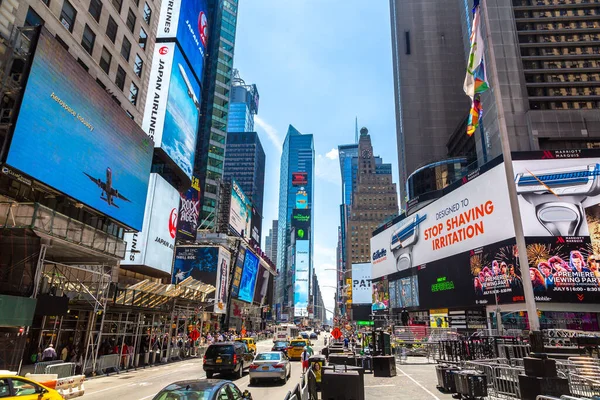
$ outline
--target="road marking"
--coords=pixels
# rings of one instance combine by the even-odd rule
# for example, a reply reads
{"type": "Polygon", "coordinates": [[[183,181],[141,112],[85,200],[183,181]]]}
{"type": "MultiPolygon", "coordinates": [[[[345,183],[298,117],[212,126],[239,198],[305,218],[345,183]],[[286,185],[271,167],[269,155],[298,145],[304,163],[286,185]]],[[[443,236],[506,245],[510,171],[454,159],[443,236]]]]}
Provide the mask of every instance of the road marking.
{"type": "MultiPolygon", "coordinates": [[[[110,390],[116,389],[120,387],[129,386],[137,386],[140,384],[136,383],[127,383],[119,385],[118,385],[95,391],[90,391],[86,390],[86,394],[90,394],[90,395],[99,393],[110,390]]],[[[154,379],[174,374],[182,372],[178,370],[171,372],[154,376],[150,377],[146,377],[154,380],[154,379]]],[[[205,378],[205,375],[202,376],[202,375],[198,378],[201,379],[205,378]]]]}
{"type": "Polygon", "coordinates": [[[393,387],[398,385],[388,384],[382,384],[380,385],[376,385],[364,386],[364,388],[371,388],[388,387],[393,387]]]}
{"type": "Polygon", "coordinates": [[[431,392],[420,383],[413,378],[398,367],[397,369],[405,376],[415,383],[417,385],[427,393],[437,400],[440,400],[436,395],[431,392]]]}
{"type": "Polygon", "coordinates": [[[143,400],[151,398],[155,396],[157,394],[153,394],[139,399],[137,400],[143,400]]]}

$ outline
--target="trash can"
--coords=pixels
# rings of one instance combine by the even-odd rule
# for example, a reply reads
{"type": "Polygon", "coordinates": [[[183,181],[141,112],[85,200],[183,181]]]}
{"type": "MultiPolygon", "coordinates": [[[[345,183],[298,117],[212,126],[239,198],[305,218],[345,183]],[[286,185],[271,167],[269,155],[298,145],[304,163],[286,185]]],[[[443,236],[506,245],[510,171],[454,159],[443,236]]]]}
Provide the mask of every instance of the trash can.
{"type": "Polygon", "coordinates": [[[365,400],[364,387],[364,379],[360,379],[360,375],[359,371],[346,368],[347,367],[335,367],[324,369],[322,377],[322,391],[321,400],[365,400]]]}
{"type": "Polygon", "coordinates": [[[326,365],[326,360],[325,356],[321,355],[314,355],[309,358],[309,367],[313,372],[315,374],[317,390],[320,391],[321,389],[322,376],[323,370],[323,366],[326,365]]]}
{"type": "Polygon", "coordinates": [[[487,397],[487,379],[485,375],[473,370],[463,370],[461,371],[455,371],[454,376],[454,380],[456,388],[456,392],[460,394],[465,398],[480,398],[487,397]]]}

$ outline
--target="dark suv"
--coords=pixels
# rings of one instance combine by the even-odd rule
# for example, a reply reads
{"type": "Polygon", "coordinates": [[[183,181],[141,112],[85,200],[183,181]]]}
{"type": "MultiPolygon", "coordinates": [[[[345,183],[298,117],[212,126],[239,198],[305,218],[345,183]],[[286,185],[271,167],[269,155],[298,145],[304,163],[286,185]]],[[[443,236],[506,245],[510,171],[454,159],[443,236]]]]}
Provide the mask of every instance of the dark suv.
{"type": "Polygon", "coordinates": [[[209,346],[206,351],[203,360],[203,368],[208,379],[212,378],[214,373],[226,373],[233,374],[240,379],[243,375],[243,370],[249,367],[253,360],[253,356],[248,349],[247,345],[242,342],[225,342],[223,343],[216,343],[209,346]]]}

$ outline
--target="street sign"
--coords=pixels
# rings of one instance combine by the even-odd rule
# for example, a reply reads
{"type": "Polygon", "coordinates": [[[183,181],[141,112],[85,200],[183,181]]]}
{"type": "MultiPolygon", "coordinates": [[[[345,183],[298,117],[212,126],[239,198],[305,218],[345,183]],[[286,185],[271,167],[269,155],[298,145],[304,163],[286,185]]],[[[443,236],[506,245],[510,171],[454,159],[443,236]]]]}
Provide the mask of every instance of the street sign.
{"type": "Polygon", "coordinates": [[[374,321],[359,321],[361,320],[357,321],[357,325],[360,326],[374,326],[374,321]]]}
{"type": "Polygon", "coordinates": [[[331,333],[331,336],[335,338],[335,339],[339,339],[342,335],[342,333],[340,329],[338,328],[334,328],[331,333]]]}

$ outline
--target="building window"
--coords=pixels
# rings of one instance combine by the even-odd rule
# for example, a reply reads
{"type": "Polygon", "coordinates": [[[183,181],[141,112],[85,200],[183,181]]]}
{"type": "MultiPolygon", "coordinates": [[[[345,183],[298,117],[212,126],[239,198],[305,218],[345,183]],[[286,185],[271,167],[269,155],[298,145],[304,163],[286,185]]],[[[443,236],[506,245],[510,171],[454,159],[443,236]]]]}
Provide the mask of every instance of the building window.
{"type": "Polygon", "coordinates": [[[106,30],[106,34],[109,39],[114,43],[115,43],[118,28],[117,24],[113,18],[109,16],[109,18],[106,30]]]}
{"type": "Polygon", "coordinates": [[[129,9],[126,22],[126,25],[133,34],[135,26],[136,21],[136,17],[132,9],[129,9]]]}
{"type": "Polygon", "coordinates": [[[112,3],[116,10],[120,13],[122,8],[122,0],[112,0],[112,3]]]}
{"type": "Polygon", "coordinates": [[[81,58],[78,58],[77,61],[80,66],[87,72],[89,71],[89,67],[85,64],[81,58]]]}
{"type": "Polygon", "coordinates": [[[57,34],[55,37],[56,39],[63,48],[68,51],[69,47],[63,39],[61,39],[57,34]]]}
{"type": "Polygon", "coordinates": [[[98,78],[97,77],[96,81],[99,86],[103,89],[106,90],[106,85],[98,78]]]}
{"type": "Polygon", "coordinates": [[[99,22],[101,14],[102,8],[102,4],[100,0],[90,0],[90,4],[88,10],[89,12],[97,22],[99,22]]]}
{"type": "Polygon", "coordinates": [[[140,56],[136,54],[136,57],[134,67],[134,71],[137,76],[141,77],[143,69],[143,65],[144,63],[140,56]]]}
{"type": "Polygon", "coordinates": [[[44,20],[40,17],[38,13],[30,7],[29,8],[26,17],[25,24],[23,25],[28,26],[35,26],[44,25],[44,20]]]}
{"type": "Polygon", "coordinates": [[[60,22],[68,31],[72,33],[74,24],[76,18],[77,12],[76,10],[68,0],[64,0],[62,10],[60,16],[60,22]]]}
{"type": "Polygon", "coordinates": [[[140,28],[139,39],[139,46],[143,49],[145,50],[147,39],[147,35],[144,29],[142,28],[140,28]]]}
{"type": "Polygon", "coordinates": [[[81,43],[84,49],[90,54],[92,54],[95,42],[96,35],[94,33],[88,25],[86,23],[81,43]]]}
{"type": "Polygon", "coordinates": [[[50,0],[42,0],[42,1],[45,5],[49,7],[50,5],[50,0]]]}
{"type": "Polygon", "coordinates": [[[133,113],[132,115],[129,111],[125,110],[127,115],[130,119],[134,120],[134,118],[133,113]]]}
{"type": "Polygon", "coordinates": [[[124,69],[120,66],[118,66],[115,80],[115,84],[122,90],[124,89],[125,81],[126,74],[124,69]]]}
{"type": "Polygon", "coordinates": [[[131,49],[131,44],[128,40],[128,39],[124,37],[123,40],[121,51],[121,54],[128,62],[129,60],[131,49]]]}
{"type": "Polygon", "coordinates": [[[130,86],[130,89],[129,100],[133,105],[137,105],[138,93],[138,87],[132,82],[130,86]]]}
{"type": "Polygon", "coordinates": [[[145,2],[144,7],[144,15],[143,17],[145,22],[149,25],[151,20],[152,11],[150,7],[147,2],[145,2]]]}
{"type": "Polygon", "coordinates": [[[100,65],[103,71],[107,74],[109,73],[110,66],[112,59],[112,55],[105,46],[103,48],[100,60],[100,65]]]}

